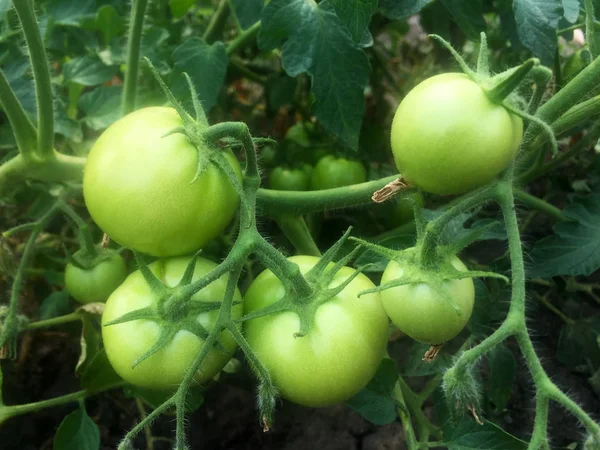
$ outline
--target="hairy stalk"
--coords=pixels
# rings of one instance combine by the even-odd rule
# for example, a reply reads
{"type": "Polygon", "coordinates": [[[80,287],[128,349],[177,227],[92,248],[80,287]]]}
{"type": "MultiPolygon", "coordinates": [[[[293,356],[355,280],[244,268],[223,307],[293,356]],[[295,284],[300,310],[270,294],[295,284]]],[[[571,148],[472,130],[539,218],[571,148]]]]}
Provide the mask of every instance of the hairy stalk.
{"type": "Polygon", "coordinates": [[[20,0],[12,3],[19,17],[26,41],[34,79],[36,95],[38,137],[37,142],[37,152],[40,159],[51,158],[54,153],[54,119],[53,98],[48,61],[34,9],[33,0],[20,0]]]}
{"type": "Polygon", "coordinates": [[[220,33],[221,33],[226,22],[229,14],[229,5],[228,0],[221,0],[215,12],[211,17],[211,19],[202,37],[208,44],[215,40],[220,33]]]}
{"type": "Polygon", "coordinates": [[[122,98],[122,115],[126,115],[134,110],[137,90],[137,85],[140,57],[140,52],[144,19],[146,9],[148,0],[132,0],[131,23],[129,29],[127,43],[127,59],[122,98]]]}
{"type": "Polygon", "coordinates": [[[302,216],[286,215],[279,215],[276,219],[278,225],[288,239],[294,246],[298,253],[302,255],[321,256],[321,253],[313,239],[303,217],[302,216]]]}

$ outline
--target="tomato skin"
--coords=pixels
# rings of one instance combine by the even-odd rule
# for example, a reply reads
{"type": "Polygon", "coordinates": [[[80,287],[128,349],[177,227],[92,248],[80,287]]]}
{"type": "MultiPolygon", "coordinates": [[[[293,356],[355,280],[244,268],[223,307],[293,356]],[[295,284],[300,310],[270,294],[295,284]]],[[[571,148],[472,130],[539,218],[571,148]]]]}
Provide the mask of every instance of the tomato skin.
{"type": "MultiPolygon", "coordinates": [[[[475,295],[474,284],[470,277],[458,280],[449,280],[444,283],[446,287],[458,306],[462,314],[458,315],[449,303],[426,283],[410,284],[395,287],[381,291],[382,304],[394,324],[403,332],[414,339],[427,344],[434,345],[441,344],[457,336],[467,323],[472,313],[475,295]]],[[[383,284],[401,278],[404,274],[404,270],[397,261],[391,261],[384,271],[381,282],[383,284]]],[[[450,261],[458,271],[467,271],[466,267],[456,256],[450,261]]]]}
{"type": "Polygon", "coordinates": [[[510,113],[502,106],[491,102],[480,86],[463,74],[447,73],[429,78],[418,85],[402,100],[395,114],[391,134],[391,144],[396,166],[405,180],[427,192],[438,194],[457,194],[469,191],[492,181],[500,172],[506,168],[516,153],[522,139],[523,123],[519,117],[510,113]]]}
{"type": "MultiPolygon", "coordinates": [[[[182,121],[174,109],[165,107],[149,107],[133,112],[111,125],[98,139],[91,150],[84,169],[83,189],[86,205],[93,219],[108,235],[122,246],[155,256],[172,256],[194,252],[222,232],[234,215],[240,199],[228,180],[217,167],[212,164],[191,184],[197,169],[198,152],[185,136],[178,134],[163,137],[166,133],[182,125],[182,121]]],[[[231,152],[227,150],[224,154],[241,179],[239,164],[231,152]]]]}
{"type": "Polygon", "coordinates": [[[88,303],[105,302],[116,288],[124,281],[127,276],[127,270],[126,265],[122,257],[117,252],[112,252],[108,257],[89,269],[80,268],[71,263],[67,264],[65,270],[65,287],[72,297],[77,301],[84,304],[88,303]]]}
{"type": "MultiPolygon", "coordinates": [[[[346,400],[362,389],[375,373],[384,354],[388,333],[388,320],[377,293],[368,294],[358,298],[358,292],[374,287],[373,283],[364,275],[360,274],[336,297],[321,305],[316,312],[314,326],[305,336],[297,338],[293,336],[299,329],[299,316],[293,312],[285,312],[252,320],[245,323],[245,335],[251,347],[268,370],[283,397],[298,404],[313,407],[323,407],[346,400]]],[[[244,300],[245,314],[277,302],[284,294],[284,286],[269,269],[259,275],[249,287],[244,300]]],[[[301,272],[305,273],[317,263],[320,258],[309,256],[295,256],[287,259],[299,265],[301,272]]],[[[337,286],[355,272],[353,268],[343,267],[334,278],[329,287],[337,286]]]]}
{"type": "Polygon", "coordinates": [[[305,191],[310,189],[310,173],[303,168],[294,169],[290,169],[282,167],[276,167],[271,173],[269,179],[271,189],[291,191],[305,191]]]}
{"type": "MultiPolygon", "coordinates": [[[[176,389],[201,348],[204,341],[190,332],[181,330],[175,335],[174,339],[163,348],[134,367],[133,362],[149,350],[155,342],[161,331],[161,323],[149,320],[136,320],[114,325],[104,326],[109,322],[118,318],[127,313],[157,303],[158,297],[150,289],[140,272],[136,270],[113,293],[107,301],[102,318],[102,335],[108,359],[115,370],[123,379],[132,384],[150,389],[163,390],[176,389]]],[[[211,349],[195,377],[195,381],[200,384],[206,383],[219,372],[232,356],[237,346],[235,341],[228,331],[223,331],[218,339],[227,353],[215,348],[211,349]]],[[[167,286],[175,286],[181,279],[191,257],[176,257],[151,263],[149,267],[167,286]]],[[[226,289],[227,277],[221,277],[193,296],[191,302],[207,302],[222,301],[226,289]]],[[[198,258],[193,279],[195,281],[215,268],[216,264],[204,258],[198,258]]],[[[198,320],[209,332],[217,317],[218,310],[198,314],[198,320]]],[[[235,305],[232,310],[233,319],[241,317],[242,305],[235,305]]],[[[237,289],[233,302],[241,301],[241,294],[237,289]]]]}
{"type": "Polygon", "coordinates": [[[331,154],[320,159],[313,170],[311,182],[311,189],[316,190],[328,189],[346,186],[366,182],[366,171],[363,165],[357,161],[348,160],[344,158],[337,158],[331,154]]]}

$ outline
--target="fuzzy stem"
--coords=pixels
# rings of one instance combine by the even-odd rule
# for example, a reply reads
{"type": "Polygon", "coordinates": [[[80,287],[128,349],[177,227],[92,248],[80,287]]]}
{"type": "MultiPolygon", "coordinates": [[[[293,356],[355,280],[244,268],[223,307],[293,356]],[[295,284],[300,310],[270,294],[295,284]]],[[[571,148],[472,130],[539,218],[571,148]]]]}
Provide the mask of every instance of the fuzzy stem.
{"type": "Polygon", "coordinates": [[[261,22],[259,21],[241,33],[232,41],[227,45],[226,52],[229,57],[234,53],[238,52],[254,41],[259,31],[261,26],[261,22]]]}
{"type": "Polygon", "coordinates": [[[299,254],[315,256],[321,256],[321,252],[314,241],[303,217],[301,216],[289,215],[285,214],[277,217],[276,220],[278,225],[288,239],[294,246],[299,254]]]}
{"type": "Polygon", "coordinates": [[[205,42],[210,43],[215,40],[218,35],[223,29],[228,17],[229,13],[229,5],[227,0],[221,0],[215,12],[211,17],[211,19],[202,37],[205,42]]]}
{"type": "Polygon", "coordinates": [[[122,115],[128,114],[134,110],[135,106],[140,56],[140,51],[144,18],[148,0],[132,0],[131,23],[129,29],[127,49],[127,59],[122,98],[122,115]]]}
{"type": "Polygon", "coordinates": [[[18,0],[13,3],[21,24],[26,41],[34,78],[36,95],[38,136],[37,143],[37,152],[42,159],[51,158],[54,152],[54,116],[52,88],[48,61],[36,17],[32,0],[18,0]]]}
{"type": "Polygon", "coordinates": [[[549,203],[543,200],[528,193],[521,189],[515,188],[514,191],[514,196],[521,202],[529,207],[533,209],[541,212],[559,221],[567,221],[571,220],[564,215],[560,209],[549,203]]]}
{"type": "Polygon", "coordinates": [[[26,330],[33,330],[51,327],[80,320],[81,320],[81,314],[78,310],[73,312],[62,316],[60,316],[49,319],[33,322],[28,323],[24,328],[26,330]]]}

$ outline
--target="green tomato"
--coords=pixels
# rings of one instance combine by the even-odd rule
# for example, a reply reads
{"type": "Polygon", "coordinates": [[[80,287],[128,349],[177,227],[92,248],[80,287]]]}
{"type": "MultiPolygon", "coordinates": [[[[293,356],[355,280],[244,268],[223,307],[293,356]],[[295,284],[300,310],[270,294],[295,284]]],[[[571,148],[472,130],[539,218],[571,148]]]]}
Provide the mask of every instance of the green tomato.
{"type": "Polygon", "coordinates": [[[292,169],[277,167],[270,173],[269,183],[271,189],[291,191],[305,191],[310,189],[310,175],[304,168],[292,169]]]}
{"type": "Polygon", "coordinates": [[[316,190],[329,189],[351,185],[366,182],[366,171],[364,167],[360,162],[350,160],[343,158],[337,158],[330,155],[321,158],[313,170],[311,182],[311,189],[316,190]]]}
{"type": "MultiPolygon", "coordinates": [[[[381,291],[381,297],[384,308],[394,324],[403,332],[418,341],[432,345],[439,345],[455,337],[465,327],[472,313],[475,295],[474,284],[470,277],[458,280],[450,280],[443,282],[446,288],[460,310],[460,314],[455,311],[451,304],[427,283],[418,283],[398,286],[381,291]]],[[[391,261],[383,272],[381,283],[383,284],[404,277],[405,270],[397,261],[391,261]]],[[[467,271],[466,267],[457,257],[453,257],[451,263],[458,271],[467,271]]]]}
{"type": "Polygon", "coordinates": [[[306,147],[310,146],[311,142],[310,133],[314,127],[312,123],[308,122],[306,123],[297,123],[291,126],[286,132],[285,139],[294,143],[302,147],[306,147]]]}
{"type": "Polygon", "coordinates": [[[521,119],[507,110],[501,105],[491,102],[481,87],[464,74],[448,73],[429,78],[412,89],[398,107],[392,124],[391,144],[396,166],[405,180],[425,191],[437,194],[459,194],[473,189],[492,181],[511,161],[519,148],[523,132],[523,123],[521,119]]]}
{"type": "Polygon", "coordinates": [[[583,70],[587,66],[588,62],[584,59],[582,54],[585,52],[590,52],[585,47],[576,51],[567,61],[564,66],[562,75],[564,82],[568,82],[583,70]]]}
{"type": "Polygon", "coordinates": [[[267,167],[271,167],[275,164],[277,157],[277,150],[275,146],[271,145],[265,145],[262,149],[260,153],[260,161],[263,166],[267,167]]]}
{"type": "MultiPolygon", "coordinates": [[[[65,270],[65,286],[67,290],[74,299],[81,303],[86,303],[105,302],[116,288],[124,281],[127,276],[127,269],[123,259],[117,252],[107,251],[106,257],[90,268],[82,268],[70,263],[67,264],[65,270]]],[[[73,254],[76,259],[82,252],[81,250],[73,254]]]]}
{"type": "MultiPolygon", "coordinates": [[[[109,127],[98,139],[90,153],[84,169],[83,189],[86,205],[93,219],[108,235],[122,246],[155,256],[171,256],[194,252],[222,232],[234,215],[240,199],[229,181],[219,168],[210,164],[194,183],[189,183],[194,179],[198,162],[198,151],[183,134],[164,135],[183,124],[174,108],[160,107],[148,107],[134,112],[122,118],[109,127]]],[[[232,152],[224,151],[225,156],[235,172],[241,177],[239,165],[232,152]]],[[[200,153],[208,152],[208,148],[199,148],[200,153]]]]}
{"type": "MultiPolygon", "coordinates": [[[[299,316],[293,312],[285,312],[262,317],[245,322],[245,335],[251,347],[268,370],[283,397],[303,406],[318,407],[331,405],[350,398],[363,388],[375,373],[384,354],[388,332],[388,320],[377,292],[358,297],[359,292],[375,287],[365,275],[360,274],[336,296],[318,307],[314,319],[314,325],[304,337],[294,337],[300,326],[299,316]]],[[[244,304],[245,314],[263,308],[281,299],[285,292],[284,286],[270,270],[265,270],[251,284],[245,296],[244,304]]],[[[302,273],[307,273],[320,259],[310,256],[295,256],[288,259],[298,265],[302,273]]],[[[355,272],[352,268],[344,267],[333,278],[329,287],[338,286],[355,272]]]]}
{"type": "MultiPolygon", "coordinates": [[[[157,305],[158,297],[150,288],[138,270],[130,275],[113,293],[107,301],[102,317],[102,335],[108,359],[115,370],[124,380],[134,385],[159,390],[172,390],[178,386],[203,345],[204,340],[187,330],[180,329],[167,345],[134,367],[133,363],[151,348],[165,328],[166,322],[143,319],[107,326],[105,324],[135,310],[157,305]]],[[[228,331],[223,331],[218,339],[222,349],[212,348],[194,378],[195,382],[204,384],[216,375],[230,359],[238,345],[228,331]]],[[[149,265],[150,270],[168,286],[175,287],[182,278],[191,257],[177,257],[155,262],[149,265]]],[[[192,297],[191,302],[197,305],[207,302],[222,301],[226,292],[227,277],[223,276],[210,284],[192,297]]],[[[188,319],[195,320],[210,331],[218,316],[218,309],[207,312],[202,312],[188,319]]],[[[193,281],[197,280],[214,269],[218,265],[204,258],[197,258],[193,281]]],[[[236,319],[241,317],[242,305],[235,305],[232,310],[232,317],[236,319]]],[[[236,288],[234,302],[241,302],[241,295],[236,288]]]]}

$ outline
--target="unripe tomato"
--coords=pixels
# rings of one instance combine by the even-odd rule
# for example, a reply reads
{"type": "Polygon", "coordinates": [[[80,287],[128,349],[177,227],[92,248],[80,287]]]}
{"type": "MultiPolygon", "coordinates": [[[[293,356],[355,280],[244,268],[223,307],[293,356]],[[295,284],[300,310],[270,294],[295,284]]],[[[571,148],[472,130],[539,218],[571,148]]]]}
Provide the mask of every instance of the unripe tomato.
{"type": "Polygon", "coordinates": [[[310,173],[303,168],[291,169],[290,168],[276,167],[271,173],[269,178],[270,188],[275,190],[298,191],[305,191],[310,189],[310,173]]]}
{"type": "Polygon", "coordinates": [[[320,159],[313,170],[311,182],[311,190],[317,190],[328,189],[352,185],[365,182],[367,180],[365,167],[359,162],[329,155],[320,159]]]}
{"type": "Polygon", "coordinates": [[[391,134],[391,144],[396,166],[405,180],[425,191],[437,194],[459,194],[481,186],[491,181],[506,168],[516,153],[522,140],[523,128],[522,120],[502,106],[491,101],[480,86],[464,74],[448,73],[429,78],[415,87],[401,102],[394,116],[391,134]]]}
{"type": "Polygon", "coordinates": [[[586,60],[582,57],[582,53],[590,50],[584,48],[576,51],[567,61],[564,66],[562,75],[564,82],[568,82],[578,74],[585,68],[587,64],[586,60]]]}
{"type": "MultiPolygon", "coordinates": [[[[84,171],[83,189],[86,205],[93,219],[108,235],[122,246],[155,256],[169,256],[190,253],[200,248],[208,241],[220,234],[232,218],[240,201],[230,182],[219,168],[210,164],[195,182],[191,183],[196,173],[198,161],[198,151],[183,134],[164,135],[183,124],[175,109],[164,107],[149,107],[134,112],[122,118],[109,127],[98,139],[90,152],[84,171]]],[[[235,172],[241,177],[239,165],[233,153],[224,150],[225,156],[235,172]]],[[[208,152],[208,148],[201,148],[200,152],[208,152]]]]}
{"type": "MultiPolygon", "coordinates": [[[[316,311],[313,327],[303,337],[294,337],[300,326],[299,316],[293,312],[285,312],[262,317],[245,322],[245,334],[249,344],[269,372],[282,397],[304,406],[319,407],[331,405],[346,400],[361,390],[374,375],[384,354],[388,333],[388,320],[377,292],[357,297],[361,291],[373,288],[374,284],[364,274],[360,274],[334,298],[320,305],[316,311]]],[[[286,293],[283,285],[271,270],[265,270],[251,284],[245,296],[244,305],[246,314],[277,302],[286,293]]],[[[320,259],[310,256],[295,256],[288,259],[298,265],[302,273],[307,273],[320,259]]],[[[354,272],[353,268],[344,267],[334,277],[329,287],[334,288],[349,278],[354,272]]]]}
{"type": "MultiPolygon", "coordinates": [[[[74,299],[81,303],[86,303],[105,302],[113,291],[124,281],[127,275],[127,269],[123,258],[116,252],[111,251],[107,254],[106,259],[102,259],[99,263],[90,268],[86,269],[78,267],[71,263],[67,264],[65,270],[65,286],[67,290],[74,299]]],[[[80,251],[74,254],[75,259],[82,252],[80,251]]]]}
{"type": "MultiPolygon", "coordinates": [[[[421,342],[432,345],[441,344],[455,337],[465,327],[472,313],[475,295],[474,284],[471,278],[457,280],[446,280],[444,284],[449,294],[454,300],[460,311],[460,315],[455,311],[451,304],[427,283],[423,283],[403,285],[381,291],[382,304],[394,324],[403,332],[409,336],[421,342]]],[[[402,266],[396,261],[391,261],[383,273],[381,283],[383,284],[403,277],[405,272],[402,266]]],[[[453,257],[451,263],[458,271],[467,271],[466,267],[457,257],[453,257]]]]}
{"type": "MultiPolygon", "coordinates": [[[[166,322],[143,319],[105,326],[109,322],[115,320],[127,313],[143,308],[157,305],[159,299],[157,294],[153,292],[138,270],[130,275],[112,294],[107,301],[102,317],[102,335],[108,359],[115,370],[125,381],[138,386],[160,390],[171,390],[178,387],[205,341],[192,332],[180,329],[167,345],[138,364],[133,368],[134,362],[151,348],[167,324],[166,322]]],[[[195,382],[203,385],[218,373],[229,360],[238,346],[228,331],[223,331],[218,340],[222,349],[212,348],[194,378],[195,382]]],[[[182,278],[191,257],[177,257],[158,261],[149,265],[150,270],[168,286],[175,287],[182,278]]],[[[202,289],[191,298],[191,302],[197,305],[207,302],[221,302],[225,294],[227,283],[227,276],[223,276],[202,289]]],[[[207,312],[201,312],[188,319],[197,321],[210,331],[218,316],[218,309],[207,312]]],[[[193,280],[194,282],[211,271],[218,265],[204,258],[197,258],[193,280]]],[[[237,304],[232,310],[232,319],[241,318],[242,306],[237,304]]],[[[240,302],[242,298],[240,292],[236,289],[233,302],[240,302]]]]}

